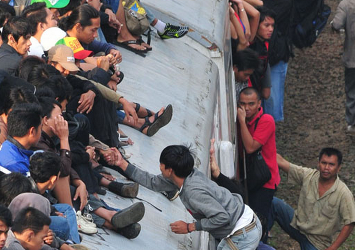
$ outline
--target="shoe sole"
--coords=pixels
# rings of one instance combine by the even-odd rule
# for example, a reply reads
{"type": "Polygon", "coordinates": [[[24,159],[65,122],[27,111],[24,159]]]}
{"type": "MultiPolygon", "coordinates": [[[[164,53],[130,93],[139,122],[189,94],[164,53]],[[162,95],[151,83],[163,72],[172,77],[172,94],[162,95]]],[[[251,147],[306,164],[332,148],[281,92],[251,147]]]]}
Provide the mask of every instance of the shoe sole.
{"type": "Polygon", "coordinates": [[[114,228],[117,229],[121,229],[134,223],[136,223],[142,219],[144,215],[145,211],[144,205],[142,202],[138,202],[129,207],[122,210],[117,213],[112,217],[111,222],[114,228]]]}
{"type": "Polygon", "coordinates": [[[135,223],[119,230],[117,230],[117,232],[128,239],[132,239],[136,238],[139,234],[141,230],[141,225],[139,223],[135,223]]]}
{"type": "Polygon", "coordinates": [[[149,126],[147,132],[147,136],[151,137],[152,136],[159,131],[159,129],[163,127],[168,124],[171,120],[173,112],[173,110],[172,105],[169,104],[165,109],[161,115],[149,126]]]}
{"type": "Polygon", "coordinates": [[[130,198],[134,198],[136,197],[138,193],[139,185],[138,183],[130,183],[132,184],[124,185],[122,188],[122,194],[120,194],[124,197],[130,198]]]}

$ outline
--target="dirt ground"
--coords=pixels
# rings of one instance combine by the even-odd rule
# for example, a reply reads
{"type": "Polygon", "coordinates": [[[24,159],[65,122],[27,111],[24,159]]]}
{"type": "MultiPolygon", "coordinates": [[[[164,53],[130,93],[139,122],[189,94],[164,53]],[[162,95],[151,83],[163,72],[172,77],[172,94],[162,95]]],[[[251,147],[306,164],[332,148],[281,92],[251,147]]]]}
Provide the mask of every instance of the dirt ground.
{"type": "MultiPolygon", "coordinates": [[[[343,50],[341,35],[332,33],[329,24],[323,31],[313,46],[304,50],[295,50],[296,57],[290,60],[286,81],[284,111],[285,122],[277,123],[276,129],[277,151],[290,161],[298,165],[310,167],[316,167],[318,154],[321,148],[327,146],[335,147],[341,150],[344,156],[340,177],[354,193],[355,189],[355,170],[354,165],[355,157],[355,137],[350,136],[346,131],[345,110],[344,75],[344,68],[342,64],[341,57],[343,50]]],[[[297,243],[289,237],[278,227],[273,227],[270,244],[279,250],[300,249],[297,243]]],[[[294,207],[297,203],[299,191],[298,187],[287,184],[283,173],[282,180],[276,195],[294,207]]],[[[355,249],[355,232],[344,244],[341,249],[355,249]]],[[[324,0],[331,7],[332,13],[328,21],[332,20],[337,6],[340,0],[324,0]]]]}

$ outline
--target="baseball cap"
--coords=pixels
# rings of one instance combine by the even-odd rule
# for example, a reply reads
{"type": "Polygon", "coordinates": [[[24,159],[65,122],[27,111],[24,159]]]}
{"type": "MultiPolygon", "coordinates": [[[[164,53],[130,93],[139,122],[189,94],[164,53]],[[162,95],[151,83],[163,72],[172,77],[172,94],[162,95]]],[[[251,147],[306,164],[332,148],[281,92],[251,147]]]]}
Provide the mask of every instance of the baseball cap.
{"type": "Polygon", "coordinates": [[[58,9],[63,8],[67,6],[69,4],[70,0],[31,0],[31,4],[38,2],[42,2],[46,3],[46,7],[49,8],[54,8],[58,9]]]}
{"type": "Polygon", "coordinates": [[[58,41],[66,36],[66,32],[61,29],[57,27],[52,27],[47,29],[43,32],[43,33],[41,37],[40,42],[45,52],[46,51],[47,51],[54,46],[55,46],[58,41]]]}
{"type": "Polygon", "coordinates": [[[93,54],[93,51],[87,50],[84,49],[81,44],[76,37],[65,37],[61,39],[55,44],[57,45],[61,44],[65,45],[69,47],[73,50],[75,59],[83,60],[84,59],[93,54]]]}
{"type": "Polygon", "coordinates": [[[65,45],[57,45],[53,47],[48,51],[48,59],[51,61],[59,63],[61,66],[70,71],[79,71],[79,68],[75,65],[75,61],[74,54],[72,49],[65,45]]]}

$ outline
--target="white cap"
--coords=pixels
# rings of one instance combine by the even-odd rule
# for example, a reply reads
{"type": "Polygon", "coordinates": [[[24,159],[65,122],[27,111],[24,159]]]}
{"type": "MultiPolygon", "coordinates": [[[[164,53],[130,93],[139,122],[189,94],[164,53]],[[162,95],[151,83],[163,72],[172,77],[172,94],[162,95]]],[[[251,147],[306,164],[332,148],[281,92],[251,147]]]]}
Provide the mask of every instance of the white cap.
{"type": "Polygon", "coordinates": [[[41,44],[43,47],[44,51],[47,51],[54,46],[55,46],[58,41],[63,38],[66,37],[66,32],[61,29],[57,27],[53,27],[46,29],[43,33],[40,40],[41,44]]]}

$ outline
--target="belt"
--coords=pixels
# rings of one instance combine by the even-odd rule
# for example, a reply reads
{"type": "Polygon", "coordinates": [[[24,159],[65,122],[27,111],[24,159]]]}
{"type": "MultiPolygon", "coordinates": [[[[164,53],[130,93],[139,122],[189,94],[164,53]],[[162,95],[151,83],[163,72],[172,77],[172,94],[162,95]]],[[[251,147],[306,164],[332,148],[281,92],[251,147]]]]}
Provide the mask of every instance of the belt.
{"type": "Polygon", "coordinates": [[[252,222],[243,228],[236,231],[232,236],[237,236],[242,234],[245,232],[243,231],[244,229],[246,233],[252,230],[256,225],[257,220],[256,217],[255,212],[253,218],[252,222]]]}

